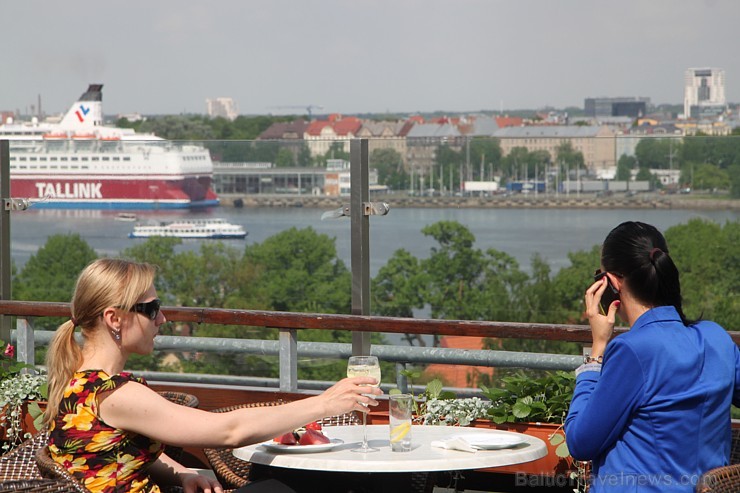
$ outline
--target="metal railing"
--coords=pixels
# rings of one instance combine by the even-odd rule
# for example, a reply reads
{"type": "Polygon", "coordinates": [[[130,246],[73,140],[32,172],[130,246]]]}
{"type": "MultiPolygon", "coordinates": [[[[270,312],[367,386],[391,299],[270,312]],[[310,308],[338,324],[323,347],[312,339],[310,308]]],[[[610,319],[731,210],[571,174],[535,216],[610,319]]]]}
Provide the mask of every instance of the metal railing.
{"type": "MultiPolygon", "coordinates": [[[[275,355],[279,357],[279,379],[271,379],[229,376],[152,372],[148,378],[162,381],[278,387],[283,392],[326,387],[326,382],[299,382],[297,378],[298,356],[345,358],[352,354],[351,344],[304,342],[298,342],[298,332],[303,329],[344,330],[361,333],[427,334],[564,341],[588,344],[591,340],[590,327],[583,325],[570,325],[454,320],[420,319],[370,316],[178,307],[163,307],[170,322],[179,323],[214,324],[273,328],[279,331],[278,341],[266,340],[160,336],[155,339],[155,349],[179,351],[212,351],[222,353],[233,352],[246,354],[275,355]]],[[[383,360],[401,365],[434,363],[489,367],[516,367],[547,370],[568,370],[576,368],[582,361],[581,356],[489,350],[468,350],[431,347],[410,347],[375,345],[369,351],[383,360]]],[[[15,336],[17,343],[17,359],[33,365],[36,345],[47,345],[53,335],[52,331],[34,331],[33,322],[36,317],[70,317],[70,307],[68,303],[0,301],[0,315],[17,317],[15,336]]],[[[401,373],[397,372],[399,377],[396,383],[400,389],[406,389],[407,382],[401,373]]],[[[740,332],[729,332],[734,341],[740,344],[740,332]]],[[[617,328],[617,335],[627,329],[617,328]]]]}

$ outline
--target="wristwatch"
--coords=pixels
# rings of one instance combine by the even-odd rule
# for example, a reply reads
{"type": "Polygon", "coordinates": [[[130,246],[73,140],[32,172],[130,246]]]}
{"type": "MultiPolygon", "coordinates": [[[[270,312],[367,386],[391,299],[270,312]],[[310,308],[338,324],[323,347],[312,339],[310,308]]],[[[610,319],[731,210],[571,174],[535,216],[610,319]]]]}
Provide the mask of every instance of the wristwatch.
{"type": "Polygon", "coordinates": [[[584,358],[584,364],[595,363],[602,364],[603,362],[603,355],[596,357],[595,358],[587,354],[584,358]]]}

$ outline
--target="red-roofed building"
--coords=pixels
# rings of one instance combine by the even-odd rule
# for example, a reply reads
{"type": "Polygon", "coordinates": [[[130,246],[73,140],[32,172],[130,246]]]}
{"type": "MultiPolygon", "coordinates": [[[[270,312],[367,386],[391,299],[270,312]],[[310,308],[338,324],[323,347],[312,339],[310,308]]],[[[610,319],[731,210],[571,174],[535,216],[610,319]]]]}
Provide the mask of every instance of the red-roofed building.
{"type": "Polygon", "coordinates": [[[502,128],[516,126],[523,126],[523,118],[519,117],[501,116],[496,116],[495,119],[497,124],[499,128],[502,128]]]}
{"type": "Polygon", "coordinates": [[[343,141],[343,152],[349,152],[349,140],[355,138],[362,125],[361,120],[355,117],[348,117],[344,118],[340,115],[336,114],[331,114],[329,120],[319,120],[311,122],[304,135],[304,139],[309,148],[312,156],[322,156],[326,154],[334,141],[343,141]]]}
{"type": "MultiPolygon", "coordinates": [[[[453,365],[435,364],[430,364],[425,371],[425,376],[432,378],[439,378],[445,386],[461,388],[479,388],[481,376],[485,375],[490,379],[494,373],[494,369],[489,367],[453,365]]],[[[450,348],[472,350],[479,350],[484,348],[483,343],[484,339],[480,337],[456,336],[443,336],[440,342],[441,347],[450,348]]]]}

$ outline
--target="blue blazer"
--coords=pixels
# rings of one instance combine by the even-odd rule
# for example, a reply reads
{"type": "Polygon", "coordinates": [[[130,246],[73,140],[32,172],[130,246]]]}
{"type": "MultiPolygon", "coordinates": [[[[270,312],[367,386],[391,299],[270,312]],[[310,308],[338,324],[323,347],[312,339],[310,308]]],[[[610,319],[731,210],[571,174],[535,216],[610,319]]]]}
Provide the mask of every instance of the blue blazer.
{"type": "Polygon", "coordinates": [[[592,461],[591,492],[693,492],[700,475],[710,469],[728,464],[731,438],[730,406],[740,403],[740,352],[724,328],[712,322],[702,321],[688,327],[684,326],[674,306],[664,306],[649,310],[636,321],[630,331],[612,340],[606,348],[603,365],[589,364],[577,369],[576,387],[565,425],[567,443],[573,458],[592,461]]]}

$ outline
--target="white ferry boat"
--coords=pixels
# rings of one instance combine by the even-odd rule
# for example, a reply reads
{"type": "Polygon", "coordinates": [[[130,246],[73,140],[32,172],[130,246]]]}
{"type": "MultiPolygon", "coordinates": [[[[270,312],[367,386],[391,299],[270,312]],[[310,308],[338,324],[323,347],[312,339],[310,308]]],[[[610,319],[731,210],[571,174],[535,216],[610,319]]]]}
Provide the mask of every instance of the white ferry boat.
{"type": "Polygon", "coordinates": [[[16,123],[11,119],[0,123],[0,139],[10,140],[10,185],[12,197],[29,199],[39,208],[110,209],[165,209],[216,206],[220,202],[211,188],[213,166],[209,151],[200,145],[167,141],[152,134],[140,134],[131,129],[103,126],[102,84],[91,84],[88,89],[69,110],[59,123],[40,122],[35,119],[30,122],[16,123]]]}
{"type": "Polygon", "coordinates": [[[129,238],[170,237],[204,239],[244,239],[247,235],[246,230],[240,225],[231,224],[220,218],[210,219],[179,220],[171,222],[163,222],[156,224],[151,224],[135,225],[133,231],[129,234],[129,238]]]}

